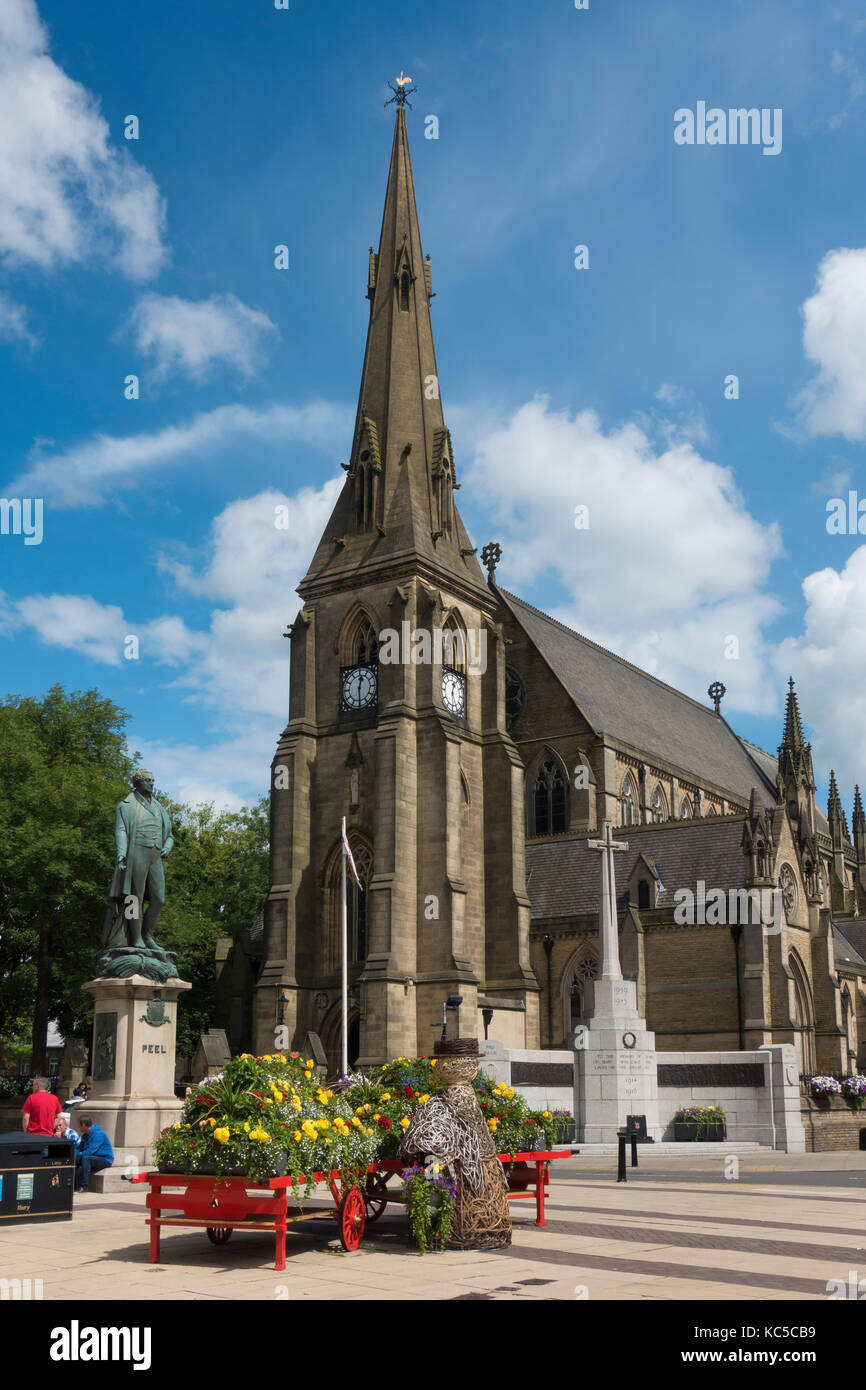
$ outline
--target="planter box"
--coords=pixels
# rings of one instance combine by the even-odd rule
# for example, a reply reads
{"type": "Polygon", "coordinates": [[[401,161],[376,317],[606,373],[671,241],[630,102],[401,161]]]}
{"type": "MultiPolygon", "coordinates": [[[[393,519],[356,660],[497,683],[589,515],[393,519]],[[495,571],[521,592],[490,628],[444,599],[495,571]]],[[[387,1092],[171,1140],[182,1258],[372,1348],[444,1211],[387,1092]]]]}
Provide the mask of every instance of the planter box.
{"type": "Polygon", "coordinates": [[[726,1138],[726,1124],[722,1122],[714,1122],[700,1126],[697,1121],[674,1121],[674,1137],[677,1142],[723,1142],[726,1138]]]}

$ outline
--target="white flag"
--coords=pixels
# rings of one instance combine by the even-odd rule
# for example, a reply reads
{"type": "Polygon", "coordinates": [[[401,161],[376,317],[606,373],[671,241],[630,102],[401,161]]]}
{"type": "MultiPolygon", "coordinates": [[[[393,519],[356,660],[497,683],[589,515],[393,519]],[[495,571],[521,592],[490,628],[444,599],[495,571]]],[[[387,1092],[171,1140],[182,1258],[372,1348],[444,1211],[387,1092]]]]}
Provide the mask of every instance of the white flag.
{"type": "Polygon", "coordinates": [[[345,830],[345,826],[343,826],[341,838],[342,842],[343,852],[347,859],[352,876],[359,889],[363,890],[363,886],[360,880],[345,830]]]}

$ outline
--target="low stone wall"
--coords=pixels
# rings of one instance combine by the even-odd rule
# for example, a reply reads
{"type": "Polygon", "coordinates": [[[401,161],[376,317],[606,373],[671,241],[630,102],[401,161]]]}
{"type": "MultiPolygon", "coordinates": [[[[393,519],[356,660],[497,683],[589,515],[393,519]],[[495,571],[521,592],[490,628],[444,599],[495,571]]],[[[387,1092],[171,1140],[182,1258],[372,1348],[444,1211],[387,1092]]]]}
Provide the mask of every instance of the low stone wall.
{"type": "MultiPolygon", "coordinates": [[[[768,1045],[749,1052],[657,1052],[659,1117],[664,1126],[662,1141],[674,1140],[673,1116],[680,1105],[717,1104],[726,1112],[727,1140],[736,1143],[756,1143],[782,1151],[803,1152],[807,1146],[803,1128],[795,1051],[788,1045],[768,1045]]],[[[497,1080],[515,1088],[534,1108],[567,1109],[577,1115],[580,1083],[575,1051],[513,1050],[491,1040],[482,1046],[481,1068],[497,1080]]],[[[858,1147],[859,1133],[853,1142],[847,1141],[838,1147],[858,1147]]]]}
{"type": "Polygon", "coordinates": [[[575,1055],[573,1051],[533,1050],[517,1050],[504,1047],[501,1043],[487,1039],[481,1046],[481,1069],[497,1081],[514,1087],[534,1109],[559,1109],[574,1110],[575,1068],[575,1055]]]}
{"type": "Polygon", "coordinates": [[[824,1101],[818,1101],[804,1095],[801,1099],[801,1118],[805,1133],[807,1152],[847,1151],[863,1149],[865,1145],[861,1141],[861,1131],[866,1137],[866,1108],[855,1109],[840,1096],[830,1096],[824,1101]]]}
{"type": "Polygon", "coordinates": [[[768,1053],[755,1052],[707,1052],[657,1053],[659,1117],[664,1127],[663,1141],[675,1140],[673,1116],[679,1107],[715,1104],[726,1113],[727,1137],[733,1141],[758,1143],[771,1147],[775,1144],[770,1101],[770,1059],[768,1053]]]}

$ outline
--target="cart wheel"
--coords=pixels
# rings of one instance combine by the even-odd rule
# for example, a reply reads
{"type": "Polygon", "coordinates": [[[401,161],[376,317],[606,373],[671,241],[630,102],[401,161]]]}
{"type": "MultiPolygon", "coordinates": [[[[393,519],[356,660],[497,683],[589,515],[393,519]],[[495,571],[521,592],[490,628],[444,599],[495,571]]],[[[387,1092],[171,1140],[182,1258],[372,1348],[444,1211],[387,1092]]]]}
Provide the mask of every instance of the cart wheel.
{"type": "Polygon", "coordinates": [[[387,1191],[387,1176],[382,1174],[370,1174],[367,1178],[365,1202],[366,1212],[366,1220],[369,1224],[379,1219],[386,1209],[388,1200],[387,1191]]]}
{"type": "Polygon", "coordinates": [[[229,1227],[207,1227],[206,1232],[208,1237],[213,1244],[217,1246],[225,1245],[231,1237],[233,1228],[229,1227]]]}
{"type": "Polygon", "coordinates": [[[340,1239],[346,1251],[355,1251],[360,1245],[363,1237],[366,1219],[364,1197],[357,1188],[353,1187],[342,1199],[339,1212],[340,1239]]]}

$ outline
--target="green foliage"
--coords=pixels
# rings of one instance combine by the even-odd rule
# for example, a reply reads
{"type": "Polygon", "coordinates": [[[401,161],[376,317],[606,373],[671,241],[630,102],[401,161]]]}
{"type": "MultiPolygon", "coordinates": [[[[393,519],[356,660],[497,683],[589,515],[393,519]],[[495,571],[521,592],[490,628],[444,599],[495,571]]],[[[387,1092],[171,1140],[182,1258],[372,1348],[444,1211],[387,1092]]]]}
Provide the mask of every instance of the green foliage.
{"type": "Polygon", "coordinates": [[[413,1237],[421,1254],[431,1249],[443,1250],[453,1227],[455,1198],[457,1194],[457,1184],[439,1164],[429,1163],[426,1167],[416,1164],[402,1172],[407,1212],[413,1237]]]}
{"type": "Polygon", "coordinates": [[[125,794],[133,765],[123,734],[128,715],[94,690],[69,693],[56,684],[42,700],[12,695],[0,701],[0,940],[0,1032],[4,1037],[28,1031],[32,1023],[43,1032],[50,1017],[57,1018],[63,1032],[87,1034],[91,1007],[79,987],[92,973],[94,948],[98,942],[113,865],[113,812],[116,801],[125,794]]]}
{"type": "Polygon", "coordinates": [[[171,816],[175,845],[166,862],[166,902],[155,933],[160,946],[177,953],[179,974],[194,987],[179,1000],[177,1052],[192,1054],[201,1033],[211,1025],[215,982],[215,948],[219,936],[234,936],[251,926],[261,909],[268,892],[268,846],[269,822],[267,797],[238,812],[215,812],[211,805],[192,807],[174,803],[157,790],[156,795],[171,816]]]}
{"type": "MultiPolygon", "coordinates": [[[[124,731],[129,715],[95,690],[69,693],[57,684],[41,699],[9,695],[0,701],[0,994],[0,1037],[44,1039],[49,1019],[56,1019],[63,1034],[89,1039],[93,1005],[80,986],[93,975],[115,862],[114,813],[116,804],[127,795],[138,756],[129,752],[124,731]]],[[[215,978],[214,959],[217,937],[234,936],[256,919],[267,893],[268,824],[267,799],[239,812],[216,813],[211,806],[192,807],[174,804],[158,793],[174,824],[175,848],[166,861],[167,903],[155,933],[160,945],[177,952],[180,974],[194,985],[179,1007],[178,1050],[192,1053],[201,1032],[210,1025],[215,978]]]]}

